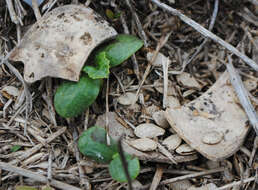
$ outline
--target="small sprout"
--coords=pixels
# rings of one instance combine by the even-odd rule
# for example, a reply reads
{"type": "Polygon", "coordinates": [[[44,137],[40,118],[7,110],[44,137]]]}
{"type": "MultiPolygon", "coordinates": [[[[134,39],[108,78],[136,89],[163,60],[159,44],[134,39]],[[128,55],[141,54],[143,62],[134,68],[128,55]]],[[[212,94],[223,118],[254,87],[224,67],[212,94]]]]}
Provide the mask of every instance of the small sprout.
{"type": "Polygon", "coordinates": [[[120,17],[121,13],[119,12],[115,13],[111,10],[110,9],[106,9],[106,15],[110,20],[114,20],[120,17]]]}
{"type": "MultiPolygon", "coordinates": [[[[83,132],[83,133],[80,137],[78,142],[78,146],[81,153],[101,163],[109,163],[109,171],[112,178],[120,182],[126,182],[127,180],[126,176],[121,159],[118,153],[118,145],[111,137],[111,144],[107,146],[106,136],[107,134],[104,128],[96,126],[94,126],[83,132]]],[[[126,160],[127,162],[129,175],[131,179],[135,179],[138,175],[140,170],[140,166],[138,158],[134,158],[130,155],[126,153],[125,154],[126,160]]]]}
{"type": "Polygon", "coordinates": [[[15,145],[11,148],[11,152],[15,152],[19,150],[21,147],[20,145],[15,145]]]}
{"type": "Polygon", "coordinates": [[[104,128],[100,127],[94,126],[83,132],[83,133],[80,137],[78,142],[78,146],[81,153],[101,163],[107,163],[111,161],[112,160],[112,156],[117,152],[117,146],[114,140],[111,139],[111,146],[107,145],[106,138],[106,132],[104,128]]]}
{"type": "Polygon", "coordinates": [[[111,20],[113,20],[115,17],[115,15],[112,10],[108,9],[106,9],[106,16],[111,20]]]}
{"type": "MultiPolygon", "coordinates": [[[[126,174],[125,173],[122,163],[121,159],[118,153],[113,156],[113,160],[111,162],[109,166],[109,172],[112,178],[120,182],[127,182],[126,174]]],[[[128,166],[128,170],[130,177],[132,180],[136,178],[138,175],[140,171],[140,166],[139,161],[137,158],[133,158],[132,156],[127,154],[126,157],[127,164],[128,166]]]]}
{"type": "Polygon", "coordinates": [[[94,61],[96,66],[91,66],[87,65],[83,67],[83,72],[88,74],[83,74],[78,82],[64,82],[57,90],[54,99],[54,105],[56,110],[59,115],[66,118],[73,117],[77,116],[82,113],[94,102],[97,97],[100,90],[101,83],[100,79],[104,78],[108,78],[109,72],[110,67],[116,66],[122,63],[143,46],[143,42],[136,37],[129,35],[118,35],[113,43],[108,45],[96,53],[94,61]]]}
{"type": "Polygon", "coordinates": [[[54,99],[54,105],[57,112],[61,116],[66,118],[73,117],[77,116],[83,112],[94,102],[97,97],[99,93],[101,84],[101,80],[97,79],[93,79],[89,77],[85,74],[83,74],[80,79],[79,82],[75,82],[67,81],[62,83],[57,90],[54,99]]]}
{"type": "Polygon", "coordinates": [[[106,52],[101,52],[96,55],[95,62],[97,66],[95,67],[86,65],[83,69],[84,72],[88,74],[90,78],[95,79],[108,78],[109,74],[110,61],[106,58],[106,52]]]}
{"type": "Polygon", "coordinates": [[[107,58],[108,59],[110,60],[110,66],[113,67],[118,65],[122,63],[131,56],[143,46],[143,42],[136,37],[131,35],[121,34],[116,37],[114,42],[108,45],[101,50],[99,51],[103,51],[106,52],[107,58]]]}
{"type": "Polygon", "coordinates": [[[29,186],[17,186],[16,185],[15,190],[37,190],[38,188],[33,187],[29,186]]]}

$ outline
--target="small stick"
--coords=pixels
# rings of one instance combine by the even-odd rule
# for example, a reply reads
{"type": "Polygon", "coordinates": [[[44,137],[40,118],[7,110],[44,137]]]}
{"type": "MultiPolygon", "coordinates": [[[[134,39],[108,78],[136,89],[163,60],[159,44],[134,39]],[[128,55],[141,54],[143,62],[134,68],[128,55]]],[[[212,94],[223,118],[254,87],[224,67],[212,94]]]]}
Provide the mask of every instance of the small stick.
{"type": "Polygon", "coordinates": [[[139,94],[142,87],[147,77],[151,70],[151,67],[154,61],[156,60],[158,53],[163,46],[165,45],[169,38],[172,33],[172,31],[170,32],[165,36],[162,36],[161,39],[160,39],[155,51],[149,63],[148,64],[143,76],[143,77],[139,85],[136,93],[136,97],[135,101],[139,100],[138,99],[139,94]]]}
{"type": "Polygon", "coordinates": [[[79,137],[78,136],[77,128],[75,127],[74,126],[73,134],[74,148],[75,152],[74,152],[78,167],[79,172],[80,182],[81,187],[83,187],[87,189],[90,189],[90,184],[87,178],[85,177],[83,169],[80,163],[81,159],[80,160],[80,155],[78,147],[76,142],[79,137]]]}
{"type": "MultiPolygon", "coordinates": [[[[47,177],[44,176],[38,173],[34,172],[32,172],[28,170],[18,167],[12,165],[7,163],[1,162],[0,163],[0,169],[19,174],[19,175],[27,177],[43,183],[47,183],[48,181],[47,177]]],[[[71,185],[64,183],[53,179],[49,181],[49,184],[57,188],[65,190],[69,189],[70,190],[80,190],[80,188],[75,187],[71,185]]]]}
{"type": "Polygon", "coordinates": [[[222,172],[226,169],[223,167],[219,168],[218,168],[206,171],[196,173],[182,176],[177,177],[161,181],[161,183],[159,184],[163,185],[176,182],[181,181],[187,179],[193,178],[201,176],[213,174],[214,173],[222,172]]]}
{"type": "Polygon", "coordinates": [[[52,160],[53,155],[52,150],[50,150],[48,159],[48,163],[47,176],[48,181],[51,180],[52,180],[52,166],[53,158],[52,160]]]}
{"type": "Polygon", "coordinates": [[[41,18],[41,14],[38,6],[37,0],[32,0],[32,7],[37,21],[38,20],[41,18]]]}
{"type": "MultiPolygon", "coordinates": [[[[131,58],[133,65],[134,72],[138,80],[140,80],[140,75],[138,63],[136,57],[134,53],[131,57],[131,58]]],[[[121,14],[120,19],[121,22],[124,29],[124,32],[127,34],[129,34],[129,30],[126,23],[124,16],[124,14],[121,14]]]]}
{"type": "Polygon", "coordinates": [[[235,186],[238,186],[242,184],[247,183],[254,181],[255,181],[256,177],[251,177],[249,178],[235,182],[233,182],[231,183],[218,188],[216,189],[219,190],[223,190],[230,189],[235,186]]]}
{"type": "Polygon", "coordinates": [[[232,64],[232,60],[230,56],[228,56],[228,64],[226,64],[227,70],[229,72],[230,78],[231,83],[235,90],[242,106],[244,109],[255,131],[257,136],[258,136],[258,117],[254,108],[251,103],[247,92],[239,75],[232,64]]]}
{"type": "Polygon", "coordinates": [[[15,12],[13,5],[13,1],[11,0],[6,0],[6,2],[10,16],[11,19],[13,23],[18,24],[19,24],[19,21],[15,12]]]}
{"type": "Polygon", "coordinates": [[[250,2],[257,6],[258,6],[258,0],[247,0],[250,2]]]}
{"type": "Polygon", "coordinates": [[[158,147],[159,151],[169,159],[173,164],[177,164],[177,161],[176,161],[174,156],[163,146],[159,143],[157,142],[158,147]]]}
{"type": "Polygon", "coordinates": [[[16,68],[7,61],[8,58],[10,54],[8,52],[8,55],[3,59],[1,64],[0,65],[4,62],[5,64],[10,70],[22,83],[23,84],[26,97],[26,117],[24,131],[24,135],[29,138],[27,134],[27,124],[29,112],[32,110],[32,98],[28,88],[27,83],[26,83],[21,75],[16,68]]]}
{"type": "MultiPolygon", "coordinates": [[[[163,86],[164,84],[163,91],[163,108],[165,109],[167,105],[167,100],[168,84],[168,69],[170,60],[169,59],[165,59],[162,65],[163,69],[163,86]]],[[[161,58],[164,59],[164,57],[161,58]]]]}
{"type": "MultiPolygon", "coordinates": [[[[217,15],[218,12],[219,0],[216,0],[214,3],[214,8],[211,20],[209,27],[209,31],[211,31],[213,29],[217,15]]],[[[199,54],[202,49],[208,41],[210,39],[206,38],[198,48],[194,54],[192,56],[187,62],[186,65],[187,65],[192,62],[195,57],[199,54]]]]}
{"type": "MultiPolygon", "coordinates": [[[[15,164],[19,162],[20,161],[24,160],[41,149],[44,145],[42,144],[38,144],[32,147],[33,148],[28,149],[25,151],[24,152],[21,156],[17,157],[17,159],[13,160],[9,163],[14,164],[15,164]]],[[[56,138],[62,134],[66,131],[66,127],[62,127],[64,128],[60,128],[59,130],[52,134],[46,139],[45,144],[47,144],[51,142],[56,138]]]]}
{"type": "Polygon", "coordinates": [[[48,107],[48,111],[53,124],[54,124],[55,128],[57,126],[55,110],[53,104],[53,95],[52,80],[53,82],[52,78],[48,77],[45,80],[45,86],[47,94],[48,95],[42,95],[43,98],[46,102],[48,107]]]}
{"type": "Polygon", "coordinates": [[[162,177],[164,169],[160,166],[158,165],[154,176],[153,179],[152,183],[150,187],[150,190],[156,190],[162,177]]]}
{"type": "Polygon", "coordinates": [[[249,159],[248,165],[250,166],[248,167],[251,167],[255,156],[256,150],[257,152],[258,144],[258,136],[255,137],[257,138],[255,138],[253,147],[251,155],[249,159]]]}
{"type": "Polygon", "coordinates": [[[126,162],[126,157],[123,150],[122,143],[123,135],[122,135],[119,140],[118,145],[118,152],[121,159],[122,165],[128,182],[128,188],[129,190],[133,190],[132,184],[132,180],[129,174],[128,165],[127,160],[126,162]]]}
{"type": "Polygon", "coordinates": [[[218,43],[240,58],[251,67],[256,71],[258,71],[258,64],[244,54],[243,54],[230,44],[223,40],[219,37],[214,34],[193,20],[189,18],[183,14],[179,11],[163,3],[162,3],[158,0],[150,0],[154,3],[159,7],[178,17],[184,22],[195,29],[205,37],[209,38],[214,41],[218,43]]]}
{"type": "Polygon", "coordinates": [[[130,1],[132,0],[126,0],[126,3],[130,10],[137,26],[139,31],[139,35],[140,35],[144,42],[144,46],[147,47],[148,47],[147,38],[147,37],[144,31],[138,16],[132,6],[130,1]]]}
{"type": "Polygon", "coordinates": [[[109,78],[107,78],[107,82],[106,85],[107,83],[106,92],[105,98],[106,102],[106,106],[105,121],[105,128],[107,132],[106,136],[107,144],[108,145],[110,145],[111,142],[109,134],[109,121],[108,117],[109,111],[109,102],[108,104],[109,98],[108,99],[109,91],[109,78]]]}

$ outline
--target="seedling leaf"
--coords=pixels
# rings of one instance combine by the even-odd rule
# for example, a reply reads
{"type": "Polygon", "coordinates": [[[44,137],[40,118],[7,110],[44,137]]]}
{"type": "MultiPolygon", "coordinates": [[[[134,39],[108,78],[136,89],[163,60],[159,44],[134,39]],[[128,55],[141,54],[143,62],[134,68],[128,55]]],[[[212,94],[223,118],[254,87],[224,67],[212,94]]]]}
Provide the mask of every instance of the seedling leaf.
{"type": "Polygon", "coordinates": [[[79,82],[75,82],[67,81],[62,83],[58,88],[54,98],[54,105],[57,112],[61,116],[66,118],[73,117],[77,116],[85,111],[87,107],[88,107],[94,102],[97,97],[98,96],[101,84],[101,80],[97,79],[92,79],[85,74],[80,77],[79,82]]]}
{"type": "Polygon", "coordinates": [[[11,152],[15,152],[19,150],[21,147],[20,145],[15,145],[11,148],[11,152]]]}
{"type": "MultiPolygon", "coordinates": [[[[121,159],[118,153],[113,156],[113,159],[109,165],[109,172],[112,178],[120,182],[127,182],[127,180],[122,163],[121,159]]],[[[130,155],[127,154],[126,157],[126,162],[127,160],[129,174],[132,180],[136,178],[138,175],[140,171],[140,166],[138,158],[134,158],[130,155]]]]}
{"type": "Polygon", "coordinates": [[[108,78],[109,74],[109,65],[110,61],[106,58],[106,52],[101,52],[97,54],[95,60],[95,64],[98,66],[94,66],[96,67],[86,65],[83,69],[84,72],[88,74],[90,78],[95,79],[108,78]]]}
{"type": "Polygon", "coordinates": [[[106,56],[107,58],[110,62],[110,67],[113,67],[118,65],[122,63],[131,56],[142,47],[143,43],[141,39],[140,41],[137,37],[131,35],[121,34],[116,37],[114,42],[108,45],[101,50],[99,51],[102,52],[106,52],[106,56]]]}
{"type": "Polygon", "coordinates": [[[79,139],[78,144],[79,149],[81,153],[101,163],[108,163],[112,160],[112,156],[117,152],[117,146],[114,140],[112,138],[111,141],[111,145],[107,145],[106,138],[106,132],[104,128],[96,126],[94,126],[90,128],[83,132],[79,139]]]}
{"type": "Polygon", "coordinates": [[[37,190],[37,188],[29,186],[17,186],[16,185],[15,190],[37,190]]]}

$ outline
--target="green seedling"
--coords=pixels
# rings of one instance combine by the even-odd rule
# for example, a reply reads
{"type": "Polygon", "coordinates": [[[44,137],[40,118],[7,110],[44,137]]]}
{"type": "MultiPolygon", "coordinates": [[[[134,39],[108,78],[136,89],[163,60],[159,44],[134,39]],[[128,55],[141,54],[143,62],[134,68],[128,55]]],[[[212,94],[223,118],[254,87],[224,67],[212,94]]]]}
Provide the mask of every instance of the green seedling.
{"type": "MultiPolygon", "coordinates": [[[[109,172],[112,178],[120,182],[127,182],[127,180],[124,169],[122,163],[121,158],[118,153],[113,156],[113,159],[109,165],[109,172]]],[[[140,170],[140,164],[138,158],[133,158],[131,155],[127,154],[126,156],[126,160],[127,162],[129,175],[132,180],[136,178],[139,174],[140,170]]]]}
{"type": "Polygon", "coordinates": [[[60,116],[67,118],[73,117],[77,116],[82,113],[94,102],[98,95],[100,90],[101,83],[101,79],[108,78],[109,74],[109,69],[122,63],[142,47],[143,43],[142,41],[135,37],[130,35],[118,35],[112,42],[101,49],[95,54],[94,65],[86,64],[82,70],[84,74],[81,75],[79,82],[63,82],[58,88],[55,95],[54,100],[54,105],[57,112],[60,116]]]}
{"type": "Polygon", "coordinates": [[[104,128],[100,127],[94,126],[83,132],[79,139],[78,144],[79,149],[81,153],[101,163],[109,163],[112,159],[113,155],[117,152],[117,146],[114,140],[111,137],[111,144],[107,146],[106,137],[106,132],[104,128]]]}
{"type": "Polygon", "coordinates": [[[106,52],[101,52],[97,54],[95,58],[95,63],[98,64],[94,67],[95,66],[90,66],[86,65],[83,69],[83,72],[87,73],[91,79],[97,79],[108,78],[109,74],[110,65],[110,61],[108,60],[106,56],[106,52]]]}
{"type": "Polygon", "coordinates": [[[19,145],[15,145],[11,148],[11,152],[15,152],[19,150],[20,148],[21,150],[21,146],[19,145]]]}
{"type": "Polygon", "coordinates": [[[114,41],[99,51],[102,52],[106,52],[106,56],[109,61],[110,59],[110,67],[118,66],[130,57],[143,46],[143,42],[136,37],[131,35],[121,34],[116,37],[114,41]]]}
{"type": "Polygon", "coordinates": [[[66,118],[73,117],[77,116],[83,112],[94,102],[97,97],[99,93],[101,84],[101,80],[97,79],[93,79],[88,76],[89,75],[83,74],[80,78],[79,82],[75,82],[67,81],[62,84],[57,90],[54,99],[54,105],[57,112],[61,116],[66,118]]]}
{"type": "MultiPolygon", "coordinates": [[[[122,164],[121,159],[118,153],[118,146],[116,142],[111,138],[111,144],[109,145],[107,144],[106,139],[106,134],[107,136],[105,129],[101,127],[93,126],[87,130],[83,132],[83,133],[80,137],[78,143],[78,145],[80,152],[86,156],[91,158],[101,163],[109,163],[109,171],[112,178],[120,182],[127,182],[127,180],[124,169],[122,164]]],[[[134,158],[130,155],[126,153],[126,162],[127,160],[129,174],[131,179],[135,179],[138,175],[140,170],[140,166],[138,158],[134,158]]]]}

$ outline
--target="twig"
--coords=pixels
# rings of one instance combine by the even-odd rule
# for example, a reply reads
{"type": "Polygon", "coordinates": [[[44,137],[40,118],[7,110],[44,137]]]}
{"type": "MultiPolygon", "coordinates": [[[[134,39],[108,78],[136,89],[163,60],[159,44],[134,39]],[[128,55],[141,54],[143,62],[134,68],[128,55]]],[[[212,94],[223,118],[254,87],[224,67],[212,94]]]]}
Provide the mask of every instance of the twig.
{"type": "Polygon", "coordinates": [[[34,14],[36,18],[36,20],[39,20],[41,18],[41,14],[38,6],[37,0],[32,0],[32,9],[33,7],[34,14]]]}
{"type": "Polygon", "coordinates": [[[23,78],[16,68],[10,64],[7,60],[10,54],[8,54],[2,61],[6,60],[5,61],[5,64],[10,70],[22,83],[23,84],[26,97],[26,118],[24,130],[24,135],[28,137],[29,138],[27,135],[27,124],[29,112],[31,112],[32,108],[32,98],[26,82],[25,82],[23,78]]]}
{"type": "Polygon", "coordinates": [[[139,31],[139,35],[140,35],[144,42],[144,46],[147,47],[148,47],[147,38],[147,37],[144,31],[138,16],[133,8],[131,4],[131,0],[127,0],[125,1],[131,12],[137,26],[139,31]]]}
{"type": "Polygon", "coordinates": [[[166,43],[172,33],[172,31],[170,32],[165,36],[162,36],[161,39],[160,39],[155,51],[153,54],[153,55],[149,63],[148,64],[143,76],[143,77],[138,87],[136,94],[135,103],[138,100],[139,94],[144,83],[147,77],[151,70],[151,67],[154,61],[156,60],[158,53],[160,50],[166,43]]]}
{"type": "MultiPolygon", "coordinates": [[[[11,164],[15,164],[19,162],[20,161],[24,160],[41,149],[44,145],[42,144],[39,144],[35,145],[35,146],[31,148],[26,150],[23,154],[10,162],[11,164]]],[[[51,142],[56,138],[62,134],[66,131],[66,127],[62,127],[64,128],[61,128],[56,132],[52,134],[46,139],[45,144],[47,144],[51,142]]]]}
{"type": "Polygon", "coordinates": [[[235,90],[242,106],[244,109],[255,131],[257,136],[258,136],[258,118],[256,112],[251,103],[247,92],[239,75],[235,69],[232,64],[232,60],[230,56],[228,56],[228,64],[226,64],[227,68],[228,73],[229,72],[231,83],[235,90]]]}
{"type": "Polygon", "coordinates": [[[258,146],[258,136],[256,136],[255,140],[254,138],[254,143],[252,151],[250,158],[248,162],[249,167],[252,167],[252,164],[255,157],[258,146]]]}
{"type": "MultiPolygon", "coordinates": [[[[163,108],[166,108],[167,104],[167,100],[168,84],[168,69],[170,60],[169,59],[165,59],[165,60],[162,65],[163,69],[163,87],[164,85],[163,90],[163,108]]],[[[161,58],[164,59],[164,57],[161,58]]]]}
{"type": "Polygon", "coordinates": [[[181,20],[187,24],[192,27],[204,36],[218,43],[240,58],[256,71],[258,71],[258,64],[244,54],[243,54],[234,47],[217,36],[208,30],[203,27],[199,24],[193,20],[189,18],[183,14],[179,11],[163,3],[162,3],[158,0],[150,0],[154,3],[161,8],[176,16],[178,16],[181,20]]]}
{"type": "Polygon", "coordinates": [[[86,189],[90,189],[90,184],[87,178],[85,177],[83,169],[80,163],[81,159],[80,160],[80,155],[78,147],[76,142],[78,138],[78,133],[76,127],[74,127],[73,134],[74,148],[75,152],[75,156],[77,163],[79,172],[80,182],[81,187],[85,187],[86,189]]]}
{"type": "Polygon", "coordinates": [[[158,165],[154,176],[153,179],[152,183],[150,187],[150,190],[156,190],[162,177],[164,169],[160,166],[158,165]]]}
{"type": "Polygon", "coordinates": [[[19,21],[15,12],[13,5],[13,1],[11,0],[6,0],[6,2],[10,16],[11,19],[13,23],[18,24],[19,24],[19,21]]]}
{"type": "Polygon", "coordinates": [[[49,151],[48,164],[47,177],[48,181],[51,180],[52,180],[52,166],[53,158],[52,160],[53,154],[52,150],[49,151]]]}
{"type": "Polygon", "coordinates": [[[109,121],[108,117],[109,113],[109,102],[108,104],[109,98],[108,99],[109,91],[109,78],[107,78],[107,82],[106,85],[107,83],[106,92],[105,98],[106,104],[105,103],[106,107],[105,120],[105,128],[107,132],[106,137],[107,143],[109,146],[111,142],[109,134],[109,121]]]}
{"type": "Polygon", "coordinates": [[[247,0],[250,2],[257,6],[258,6],[258,1],[256,0],[247,0]]]}
{"type": "Polygon", "coordinates": [[[169,159],[173,164],[177,164],[177,161],[176,161],[174,156],[163,146],[159,143],[157,142],[158,147],[159,151],[169,159]]]}
{"type": "MultiPolygon", "coordinates": [[[[32,172],[28,170],[18,167],[12,165],[7,163],[1,162],[0,163],[0,169],[19,174],[19,175],[27,177],[43,183],[47,183],[48,181],[47,177],[44,176],[34,172],[32,172]]],[[[65,190],[69,189],[70,190],[80,190],[80,188],[75,187],[71,185],[65,183],[52,179],[53,180],[49,181],[49,184],[57,188],[59,188],[65,190]]]]}
{"type": "Polygon", "coordinates": [[[118,152],[121,159],[122,165],[128,182],[128,188],[129,190],[133,190],[131,177],[130,177],[128,168],[128,164],[126,160],[125,154],[123,150],[122,143],[123,135],[122,135],[119,140],[118,145],[118,152]]]}
{"type": "Polygon", "coordinates": [[[161,183],[159,184],[163,185],[176,182],[181,181],[187,179],[193,178],[201,176],[213,174],[214,173],[222,172],[226,169],[223,167],[221,168],[219,168],[206,171],[196,173],[182,176],[169,179],[161,181],[161,183]]]}
{"type": "MultiPolygon", "coordinates": [[[[134,72],[138,80],[140,80],[140,75],[138,63],[136,57],[134,53],[131,57],[131,58],[133,65],[134,72]]],[[[120,17],[120,20],[124,29],[124,32],[127,34],[129,34],[129,30],[126,23],[123,12],[120,17]]]]}
{"type": "MultiPolygon", "coordinates": [[[[214,3],[214,8],[211,20],[209,27],[209,31],[211,31],[213,29],[217,15],[218,12],[219,0],[216,0],[214,3]]],[[[186,65],[187,65],[193,61],[194,58],[195,60],[195,58],[200,52],[205,45],[208,41],[210,39],[206,38],[205,39],[202,43],[198,48],[196,51],[187,62],[186,65]]]]}
{"type": "Polygon", "coordinates": [[[238,186],[245,183],[249,183],[250,182],[255,181],[256,177],[251,177],[249,178],[235,182],[233,182],[231,183],[218,188],[216,189],[219,190],[224,190],[229,189],[235,186],[238,186]]]}

